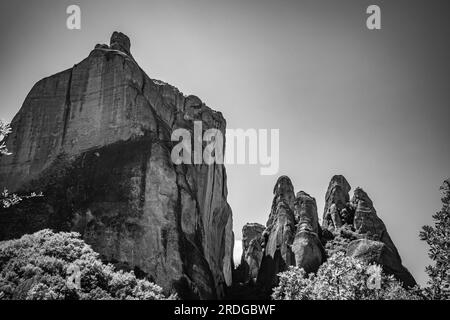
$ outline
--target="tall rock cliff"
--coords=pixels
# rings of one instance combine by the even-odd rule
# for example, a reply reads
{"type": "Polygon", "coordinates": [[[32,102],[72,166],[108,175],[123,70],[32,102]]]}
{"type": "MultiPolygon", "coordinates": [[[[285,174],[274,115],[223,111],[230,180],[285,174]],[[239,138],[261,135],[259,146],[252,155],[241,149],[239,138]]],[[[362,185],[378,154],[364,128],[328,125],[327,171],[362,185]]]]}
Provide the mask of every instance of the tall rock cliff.
{"type": "Polygon", "coordinates": [[[0,159],[0,186],[16,192],[43,191],[44,198],[27,200],[16,207],[0,211],[0,241],[45,228],[79,231],[87,242],[107,260],[146,276],[160,285],[167,291],[176,290],[182,298],[221,298],[232,280],[232,253],[233,249],[232,214],[227,201],[226,173],[223,165],[173,165],[170,155],[173,145],[171,134],[177,127],[193,131],[193,121],[202,121],[204,130],[216,128],[225,133],[226,122],[221,113],[213,111],[197,97],[184,95],[171,85],[148,77],[132,57],[129,37],[115,31],[109,45],[97,45],[87,58],[69,69],[39,81],[32,89],[12,123],[13,131],[6,143],[13,155],[0,159]]]}
{"type": "Polygon", "coordinates": [[[316,272],[328,257],[339,251],[343,251],[349,256],[381,265],[386,273],[393,275],[403,283],[405,287],[411,287],[417,283],[409,272],[403,265],[399,254],[387,231],[386,227],[377,214],[372,202],[367,194],[360,188],[356,188],[352,200],[349,195],[351,188],[345,177],[338,175],[332,178],[325,196],[325,208],[321,227],[318,220],[317,207],[315,199],[305,192],[301,191],[294,195],[294,188],[290,179],[286,176],[279,177],[275,185],[273,202],[266,228],[262,233],[261,250],[262,260],[258,275],[258,285],[267,296],[278,281],[278,273],[286,270],[290,266],[297,266],[304,269],[307,273],[316,272]]]}

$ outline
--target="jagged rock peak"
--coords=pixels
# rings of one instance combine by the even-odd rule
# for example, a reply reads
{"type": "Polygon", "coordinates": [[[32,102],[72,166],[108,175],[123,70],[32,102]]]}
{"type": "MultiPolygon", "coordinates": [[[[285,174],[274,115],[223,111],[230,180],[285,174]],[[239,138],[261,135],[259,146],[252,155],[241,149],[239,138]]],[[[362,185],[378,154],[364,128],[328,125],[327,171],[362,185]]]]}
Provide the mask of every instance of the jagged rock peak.
{"type": "Polygon", "coordinates": [[[322,235],[326,234],[331,235],[332,240],[327,243],[329,256],[336,251],[344,249],[347,255],[364,260],[369,263],[376,263],[382,266],[385,272],[393,275],[402,282],[407,287],[414,286],[416,283],[413,277],[406,268],[402,265],[402,261],[397,249],[390,236],[384,223],[378,216],[372,201],[368,195],[362,188],[358,187],[354,190],[354,194],[351,200],[348,199],[348,193],[350,186],[343,176],[339,176],[333,177],[326,195],[326,199],[325,214],[323,224],[323,231],[322,235]]]}
{"type": "Polygon", "coordinates": [[[277,180],[273,190],[273,194],[276,196],[284,195],[285,194],[294,192],[294,188],[291,179],[287,176],[280,176],[277,180]]]}
{"type": "Polygon", "coordinates": [[[360,201],[364,201],[369,207],[373,207],[373,203],[369,196],[368,195],[361,187],[357,187],[354,191],[354,194],[352,200],[351,199],[352,204],[356,205],[360,201]]]}
{"type": "MultiPolygon", "coordinates": [[[[292,265],[302,268],[308,273],[316,272],[326,259],[337,252],[343,252],[349,256],[381,265],[386,273],[393,275],[407,287],[414,286],[416,282],[413,277],[403,265],[399,254],[382,220],[378,217],[372,201],[364,190],[359,187],[355,189],[354,194],[351,200],[349,194],[351,187],[343,175],[332,176],[326,195],[325,202],[324,224],[321,228],[318,222],[316,199],[305,192],[300,190],[294,197],[294,190],[291,180],[285,176],[278,178],[273,191],[274,197],[272,208],[266,228],[262,234],[262,240],[261,244],[262,256],[261,265],[259,269],[257,283],[264,294],[270,294],[271,290],[278,282],[278,274],[292,265]]],[[[261,255],[258,251],[259,247],[255,247],[251,254],[258,257],[261,255]]]]}
{"type": "Polygon", "coordinates": [[[278,281],[278,273],[287,270],[288,267],[295,265],[306,270],[308,272],[315,272],[325,259],[325,252],[318,235],[319,229],[317,211],[317,207],[315,199],[307,193],[303,191],[298,192],[295,197],[293,184],[288,176],[282,176],[278,178],[273,191],[274,197],[271,213],[267,224],[267,228],[263,233],[263,256],[257,282],[261,287],[263,292],[268,293],[278,281]]]}
{"type": "Polygon", "coordinates": [[[343,175],[334,175],[331,180],[328,187],[325,198],[325,206],[323,216],[322,226],[325,228],[332,226],[338,228],[342,225],[342,221],[340,219],[341,212],[346,209],[347,204],[350,202],[350,198],[349,193],[351,189],[350,185],[343,175]]]}
{"type": "Polygon", "coordinates": [[[131,55],[131,50],[130,52],[131,44],[130,40],[128,36],[120,32],[115,31],[112,35],[110,41],[110,48],[114,50],[118,50],[127,54],[127,55],[131,55]]]}
{"type": "Polygon", "coordinates": [[[297,229],[307,229],[314,232],[314,233],[318,234],[318,223],[317,206],[315,198],[314,198],[304,191],[301,191],[297,193],[295,202],[294,207],[295,216],[297,223],[297,229]]]}

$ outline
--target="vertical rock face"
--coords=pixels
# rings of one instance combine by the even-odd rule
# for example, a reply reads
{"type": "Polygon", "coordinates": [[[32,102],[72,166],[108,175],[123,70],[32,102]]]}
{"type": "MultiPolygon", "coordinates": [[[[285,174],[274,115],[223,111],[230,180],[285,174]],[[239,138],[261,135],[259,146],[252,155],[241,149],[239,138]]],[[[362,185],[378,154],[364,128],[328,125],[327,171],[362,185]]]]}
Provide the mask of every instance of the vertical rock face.
{"type": "Polygon", "coordinates": [[[129,37],[115,31],[109,45],[97,45],[87,58],[70,69],[39,81],[32,89],[19,112],[12,121],[13,133],[8,137],[7,146],[14,155],[0,159],[0,187],[5,187],[12,191],[44,191],[45,199],[25,201],[17,207],[0,211],[0,241],[49,227],[59,230],[76,230],[107,260],[131,269],[153,280],[168,291],[175,290],[184,298],[222,298],[227,286],[231,285],[233,240],[231,210],[227,202],[226,172],[223,165],[174,165],[171,160],[171,133],[179,127],[193,131],[193,121],[202,121],[203,129],[217,128],[225,134],[226,122],[221,114],[210,109],[197,97],[184,95],[169,84],[148,78],[131,56],[129,37]]]}
{"type": "Polygon", "coordinates": [[[111,49],[120,51],[125,53],[129,56],[131,57],[131,50],[130,52],[131,47],[131,43],[129,37],[124,34],[120,32],[114,32],[111,37],[110,43],[110,47],[111,49]]]}
{"type": "Polygon", "coordinates": [[[325,252],[318,236],[319,228],[316,203],[314,198],[302,191],[295,196],[294,189],[291,181],[287,176],[283,176],[278,179],[274,189],[274,199],[267,227],[263,234],[263,257],[258,276],[258,282],[263,288],[263,290],[268,291],[277,284],[278,278],[277,274],[286,270],[289,266],[296,265],[310,272],[315,272],[318,268],[325,258],[325,252]]]}
{"type": "Polygon", "coordinates": [[[294,261],[294,256],[291,247],[295,234],[295,219],[293,209],[295,197],[294,189],[291,180],[286,176],[281,176],[276,183],[273,191],[274,197],[270,214],[263,236],[262,246],[263,248],[263,256],[260,269],[258,275],[257,282],[267,291],[277,283],[277,274],[282,271],[286,270],[287,266],[292,265],[294,261]]]}
{"type": "Polygon", "coordinates": [[[351,188],[350,185],[345,178],[341,175],[334,175],[331,180],[328,187],[325,198],[325,206],[323,218],[323,227],[327,228],[331,226],[338,228],[342,226],[341,216],[341,212],[346,206],[349,201],[349,193],[351,188]]]}
{"type": "Polygon", "coordinates": [[[292,247],[295,257],[295,265],[304,269],[307,273],[316,272],[325,259],[325,251],[319,237],[319,226],[316,201],[313,197],[302,191],[301,191],[296,195],[295,208],[295,215],[298,221],[296,235],[292,247]]]}
{"type": "Polygon", "coordinates": [[[295,234],[295,219],[292,209],[283,201],[277,203],[273,217],[272,224],[264,231],[263,238],[263,256],[257,280],[260,285],[267,290],[268,290],[277,284],[278,279],[277,274],[287,269],[287,267],[294,264],[295,258],[291,248],[295,234]]]}
{"type": "Polygon", "coordinates": [[[262,234],[265,229],[263,225],[256,223],[247,223],[243,228],[242,233],[243,237],[242,242],[242,253],[241,262],[238,268],[239,270],[239,281],[245,283],[249,281],[255,282],[258,274],[262,259],[262,249],[261,244],[262,238],[262,234]]]}
{"type": "Polygon", "coordinates": [[[277,215],[277,208],[278,204],[282,202],[286,204],[290,208],[293,210],[293,208],[295,197],[294,189],[291,181],[289,177],[285,176],[282,176],[278,178],[273,190],[274,198],[272,204],[271,212],[270,213],[269,218],[266,224],[266,228],[272,225],[277,215]]]}
{"type": "Polygon", "coordinates": [[[298,221],[298,228],[303,229],[309,230],[318,235],[319,230],[319,226],[316,200],[304,191],[297,192],[294,208],[296,220],[298,221]]]}

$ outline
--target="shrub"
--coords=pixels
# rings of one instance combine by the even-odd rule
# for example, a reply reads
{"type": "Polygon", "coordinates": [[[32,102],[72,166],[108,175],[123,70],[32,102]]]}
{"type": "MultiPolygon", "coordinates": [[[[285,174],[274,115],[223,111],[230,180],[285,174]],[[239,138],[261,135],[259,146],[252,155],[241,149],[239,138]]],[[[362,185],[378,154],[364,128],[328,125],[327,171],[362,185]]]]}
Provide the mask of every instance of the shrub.
{"type": "Polygon", "coordinates": [[[442,192],[442,209],[433,216],[434,226],[424,226],[420,234],[420,239],[427,242],[429,246],[429,256],[433,261],[434,264],[426,267],[426,271],[429,276],[428,286],[425,290],[425,294],[429,299],[438,300],[450,300],[450,179],[447,179],[440,188],[442,192]]]}
{"type": "Polygon", "coordinates": [[[321,266],[316,274],[312,274],[307,275],[304,270],[297,267],[292,267],[287,271],[279,274],[279,284],[273,291],[272,298],[276,300],[405,300],[420,299],[420,296],[416,293],[416,289],[410,291],[402,287],[401,283],[390,276],[385,275],[379,265],[371,265],[357,259],[345,256],[343,252],[338,252],[331,257],[321,266]]]}
{"type": "Polygon", "coordinates": [[[4,155],[8,155],[10,154],[6,146],[6,141],[5,143],[7,136],[11,133],[11,129],[9,123],[6,123],[1,120],[0,121],[0,156],[4,155]]]}
{"type": "MultiPolygon", "coordinates": [[[[49,230],[43,230],[31,235],[25,235],[20,239],[0,242],[0,299],[56,300],[69,299],[73,300],[132,299],[153,300],[168,299],[164,296],[162,288],[144,279],[137,279],[133,272],[116,271],[112,265],[102,263],[97,253],[81,239],[78,233],[55,233],[49,230]]],[[[170,296],[170,300],[176,296],[170,296]]]]}

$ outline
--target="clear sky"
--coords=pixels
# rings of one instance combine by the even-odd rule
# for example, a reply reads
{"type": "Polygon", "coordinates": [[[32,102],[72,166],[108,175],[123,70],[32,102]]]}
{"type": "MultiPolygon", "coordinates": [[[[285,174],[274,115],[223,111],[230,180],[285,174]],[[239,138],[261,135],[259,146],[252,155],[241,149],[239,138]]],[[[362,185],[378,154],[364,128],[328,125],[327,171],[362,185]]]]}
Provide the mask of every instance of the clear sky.
{"type": "MultiPolygon", "coordinates": [[[[0,4],[1,49],[0,54],[0,118],[10,120],[19,109],[31,87],[40,79],[70,67],[85,58],[96,43],[107,43],[113,30],[123,31],[131,38],[133,56],[150,77],[170,82],[186,94],[196,94],[212,108],[223,112],[230,128],[280,129],[280,173],[290,176],[297,191],[303,190],[316,197],[321,217],[328,183],[333,174],[344,174],[353,187],[361,186],[368,192],[400,252],[405,264],[421,284],[426,280],[427,246],[418,239],[420,226],[431,223],[431,215],[440,208],[439,185],[450,173],[449,119],[450,69],[448,40],[450,36],[449,1],[310,0],[274,1],[257,0],[103,1],[21,1],[3,0],[0,4]],[[382,9],[382,30],[370,31],[365,27],[366,7],[377,3],[382,9]],[[82,29],[76,32],[66,29],[66,7],[71,4],[79,4],[82,12],[82,29]]],[[[268,217],[276,176],[260,176],[258,166],[227,166],[229,199],[233,212],[236,238],[240,239],[242,226],[247,222],[265,223],[268,217]]]]}

